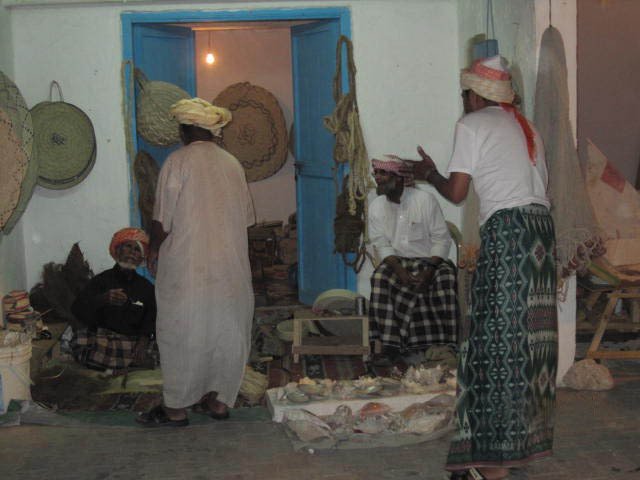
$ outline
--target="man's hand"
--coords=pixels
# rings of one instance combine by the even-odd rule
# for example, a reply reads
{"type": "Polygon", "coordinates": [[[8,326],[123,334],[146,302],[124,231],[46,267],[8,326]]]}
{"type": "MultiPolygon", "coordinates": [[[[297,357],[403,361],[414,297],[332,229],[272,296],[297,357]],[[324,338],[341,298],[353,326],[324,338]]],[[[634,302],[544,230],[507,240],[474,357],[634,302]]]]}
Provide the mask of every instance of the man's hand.
{"type": "Polygon", "coordinates": [[[393,256],[388,256],[383,261],[393,269],[394,273],[398,278],[400,282],[403,286],[407,286],[411,284],[411,276],[407,270],[402,266],[400,262],[397,258],[393,256]]]}
{"type": "Polygon", "coordinates": [[[147,267],[150,273],[153,277],[155,277],[157,272],[158,252],[158,251],[153,249],[149,249],[149,252],[147,258],[147,267]]]}
{"type": "Polygon", "coordinates": [[[121,289],[113,289],[109,290],[103,294],[103,302],[107,305],[116,306],[120,306],[124,305],[127,301],[128,297],[124,290],[120,288],[121,289]]]}
{"type": "Polygon", "coordinates": [[[427,181],[430,174],[437,171],[436,165],[429,155],[425,152],[421,146],[417,146],[417,151],[420,156],[422,160],[419,162],[415,162],[413,168],[413,172],[416,179],[427,181]]]}
{"type": "Polygon", "coordinates": [[[432,284],[436,271],[435,267],[430,266],[418,274],[414,275],[411,275],[411,283],[416,293],[426,293],[428,287],[432,284]]]}

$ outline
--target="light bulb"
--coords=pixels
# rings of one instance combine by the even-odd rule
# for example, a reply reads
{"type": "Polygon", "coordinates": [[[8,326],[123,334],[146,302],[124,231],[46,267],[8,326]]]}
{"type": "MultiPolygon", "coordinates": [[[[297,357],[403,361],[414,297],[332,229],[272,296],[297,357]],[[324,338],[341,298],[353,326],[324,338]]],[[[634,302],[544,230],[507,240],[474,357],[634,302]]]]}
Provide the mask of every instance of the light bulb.
{"type": "Polygon", "coordinates": [[[213,53],[208,53],[206,56],[206,63],[210,65],[214,64],[215,60],[213,53]]]}

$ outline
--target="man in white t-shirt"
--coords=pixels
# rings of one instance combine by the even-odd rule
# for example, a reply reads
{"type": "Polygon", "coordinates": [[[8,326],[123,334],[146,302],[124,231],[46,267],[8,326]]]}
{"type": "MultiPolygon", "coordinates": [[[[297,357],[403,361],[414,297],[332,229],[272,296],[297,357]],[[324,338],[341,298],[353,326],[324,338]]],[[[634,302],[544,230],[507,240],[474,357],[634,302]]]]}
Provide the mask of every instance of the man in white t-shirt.
{"type": "Polygon", "coordinates": [[[379,196],[370,205],[368,215],[369,238],[380,263],[371,277],[370,322],[370,341],[382,343],[384,356],[375,360],[381,363],[389,361],[406,351],[425,349],[433,344],[452,344],[456,342],[457,309],[455,268],[446,260],[451,246],[451,238],[439,205],[432,194],[409,186],[410,178],[399,172],[403,162],[395,157],[386,156],[384,160],[373,159],[372,163],[379,196]]]}
{"type": "Polygon", "coordinates": [[[418,177],[428,181],[446,198],[457,204],[467,196],[471,178],[480,201],[480,249],[471,289],[470,334],[462,343],[458,369],[458,394],[456,427],[445,468],[453,472],[451,479],[477,478],[478,469],[484,478],[496,479],[507,478],[510,469],[552,454],[557,348],[555,233],[546,193],[547,175],[543,146],[535,129],[513,104],[515,95],[506,63],[501,56],[478,60],[461,72],[460,82],[466,115],[456,125],[454,150],[447,170],[448,178],[439,174],[432,159],[419,147],[418,152],[423,159],[412,172],[418,177]]]}

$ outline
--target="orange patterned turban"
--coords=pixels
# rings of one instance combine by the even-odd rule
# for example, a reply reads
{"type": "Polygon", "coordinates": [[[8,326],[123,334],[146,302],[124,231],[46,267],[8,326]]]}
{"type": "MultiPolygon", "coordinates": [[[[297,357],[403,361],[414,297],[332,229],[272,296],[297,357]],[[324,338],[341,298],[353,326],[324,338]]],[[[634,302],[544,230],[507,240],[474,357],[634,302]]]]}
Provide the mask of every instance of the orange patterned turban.
{"type": "Polygon", "coordinates": [[[117,256],[116,251],[119,245],[128,241],[132,241],[141,242],[143,249],[143,256],[146,256],[149,245],[149,237],[143,230],[138,228],[128,227],[129,228],[124,228],[116,232],[113,236],[109,247],[109,251],[112,257],[117,261],[117,256]]]}

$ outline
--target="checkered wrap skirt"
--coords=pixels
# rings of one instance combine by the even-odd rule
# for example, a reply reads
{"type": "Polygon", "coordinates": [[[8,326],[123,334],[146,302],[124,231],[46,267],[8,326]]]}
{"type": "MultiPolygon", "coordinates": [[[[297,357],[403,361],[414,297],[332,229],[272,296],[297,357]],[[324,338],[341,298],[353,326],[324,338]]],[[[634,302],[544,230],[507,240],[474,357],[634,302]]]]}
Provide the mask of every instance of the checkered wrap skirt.
{"type": "Polygon", "coordinates": [[[81,329],[77,331],[71,343],[73,353],[76,360],[85,365],[102,368],[121,369],[128,367],[132,362],[134,358],[134,349],[138,338],[134,336],[128,336],[120,334],[110,330],[98,327],[95,333],[86,329],[81,329]]]}
{"type": "MultiPolygon", "coordinates": [[[[456,292],[456,270],[449,262],[441,262],[437,269],[432,283],[426,292],[416,293],[411,287],[402,285],[390,266],[384,263],[378,265],[371,278],[371,295],[369,308],[370,330],[370,341],[380,340],[384,346],[402,350],[423,349],[433,344],[441,344],[456,343],[458,311],[456,292]]],[[[420,258],[401,258],[401,264],[410,274],[416,274],[425,270],[428,266],[427,262],[420,258]]]]}

